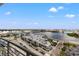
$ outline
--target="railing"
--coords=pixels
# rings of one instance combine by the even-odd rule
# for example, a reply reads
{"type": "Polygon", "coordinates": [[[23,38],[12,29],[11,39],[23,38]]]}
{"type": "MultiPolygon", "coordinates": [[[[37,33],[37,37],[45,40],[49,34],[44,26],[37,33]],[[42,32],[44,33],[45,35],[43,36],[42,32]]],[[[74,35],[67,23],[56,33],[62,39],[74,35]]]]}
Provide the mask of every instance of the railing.
{"type": "Polygon", "coordinates": [[[31,52],[25,48],[22,47],[14,43],[2,38],[0,38],[0,55],[3,56],[37,56],[39,55],[32,53],[34,52],[31,52]]]}

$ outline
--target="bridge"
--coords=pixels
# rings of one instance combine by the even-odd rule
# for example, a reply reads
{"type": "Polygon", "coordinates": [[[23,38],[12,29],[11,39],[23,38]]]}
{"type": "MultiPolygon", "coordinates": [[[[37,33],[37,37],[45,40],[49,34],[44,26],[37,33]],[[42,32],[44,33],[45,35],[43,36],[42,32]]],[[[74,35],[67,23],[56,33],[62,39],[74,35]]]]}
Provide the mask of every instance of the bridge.
{"type": "Polygon", "coordinates": [[[35,53],[31,51],[26,48],[24,48],[24,47],[17,44],[15,44],[15,43],[5,39],[1,38],[0,39],[0,55],[3,56],[41,56],[43,54],[35,53]]]}

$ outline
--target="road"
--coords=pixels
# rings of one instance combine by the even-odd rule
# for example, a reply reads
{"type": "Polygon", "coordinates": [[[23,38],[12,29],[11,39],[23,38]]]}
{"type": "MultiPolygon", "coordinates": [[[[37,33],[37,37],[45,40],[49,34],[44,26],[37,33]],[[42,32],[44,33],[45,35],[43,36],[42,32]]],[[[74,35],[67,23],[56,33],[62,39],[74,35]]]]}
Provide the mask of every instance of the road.
{"type": "Polygon", "coordinates": [[[79,44],[79,38],[77,38],[71,37],[66,34],[64,34],[64,41],[67,42],[78,44],[79,44]]]}
{"type": "Polygon", "coordinates": [[[61,41],[59,41],[55,47],[52,47],[52,50],[47,53],[51,56],[59,56],[60,54],[61,49],[63,46],[63,42],[61,41]]]}

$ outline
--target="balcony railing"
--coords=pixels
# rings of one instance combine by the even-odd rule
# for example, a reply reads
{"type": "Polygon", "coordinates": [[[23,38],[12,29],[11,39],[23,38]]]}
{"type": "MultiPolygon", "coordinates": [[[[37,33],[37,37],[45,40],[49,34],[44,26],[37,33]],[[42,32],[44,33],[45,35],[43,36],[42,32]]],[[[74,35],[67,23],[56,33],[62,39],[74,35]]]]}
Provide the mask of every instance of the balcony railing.
{"type": "Polygon", "coordinates": [[[14,43],[2,38],[0,38],[0,56],[37,56],[39,55],[32,53],[34,52],[31,52],[25,48],[22,47],[14,43]]]}

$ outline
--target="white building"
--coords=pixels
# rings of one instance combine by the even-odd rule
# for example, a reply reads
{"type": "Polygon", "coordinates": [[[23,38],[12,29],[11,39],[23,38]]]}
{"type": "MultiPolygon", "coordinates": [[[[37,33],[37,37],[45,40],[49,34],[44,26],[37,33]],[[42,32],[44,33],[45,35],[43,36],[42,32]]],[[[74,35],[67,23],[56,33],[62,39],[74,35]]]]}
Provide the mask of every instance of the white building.
{"type": "Polygon", "coordinates": [[[40,33],[30,33],[27,35],[23,37],[26,38],[27,41],[31,40],[31,43],[36,42],[39,46],[41,44],[43,46],[47,48],[49,48],[51,45],[47,38],[45,34],[38,32],[40,33]]]}

